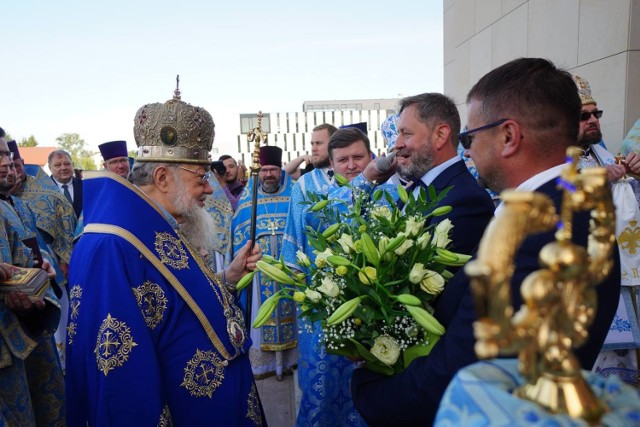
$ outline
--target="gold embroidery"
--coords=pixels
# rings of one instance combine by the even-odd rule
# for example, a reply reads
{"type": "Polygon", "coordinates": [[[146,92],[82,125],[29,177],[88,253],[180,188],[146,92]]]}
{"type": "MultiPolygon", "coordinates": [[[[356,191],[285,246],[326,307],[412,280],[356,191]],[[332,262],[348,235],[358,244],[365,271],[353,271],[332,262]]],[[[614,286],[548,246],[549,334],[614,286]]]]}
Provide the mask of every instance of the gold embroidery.
{"type": "Polygon", "coordinates": [[[640,246],[639,242],[640,238],[640,227],[637,226],[637,222],[638,221],[634,220],[629,221],[629,226],[624,229],[618,238],[619,246],[630,254],[635,254],[640,246]]]}
{"type": "Polygon", "coordinates": [[[173,237],[169,232],[162,232],[160,233],[156,232],[155,248],[160,257],[161,262],[168,265],[173,268],[179,270],[184,268],[188,268],[188,257],[180,239],[173,237]]]}
{"type": "Polygon", "coordinates": [[[81,301],[82,292],[82,288],[78,285],[74,285],[70,290],[69,295],[69,302],[70,310],[69,323],[67,327],[68,337],[68,343],[69,345],[73,344],[73,339],[77,332],[77,321],[79,313],[79,308],[81,301]]]}
{"type": "Polygon", "coordinates": [[[188,363],[184,369],[185,373],[181,386],[187,389],[193,397],[199,397],[207,396],[212,399],[213,392],[221,385],[224,378],[224,372],[225,362],[212,351],[204,351],[196,350],[196,353],[188,363]]]}
{"type": "Polygon", "coordinates": [[[167,405],[165,405],[160,416],[160,421],[159,419],[158,427],[169,427],[173,426],[173,423],[169,408],[167,405]]]}
{"type": "Polygon", "coordinates": [[[258,394],[256,389],[255,384],[252,384],[251,389],[248,396],[247,405],[247,412],[246,417],[253,421],[256,426],[262,426],[262,419],[258,394]]]}
{"type": "Polygon", "coordinates": [[[127,361],[132,350],[137,344],[133,341],[129,327],[122,321],[120,321],[108,314],[107,318],[103,321],[98,332],[97,342],[94,351],[96,357],[98,368],[106,376],[109,371],[121,366],[127,361]]]}
{"type": "Polygon", "coordinates": [[[163,319],[163,315],[166,309],[168,301],[162,288],[157,284],[150,281],[146,281],[140,286],[132,289],[137,303],[140,308],[146,324],[152,331],[163,319]]]}

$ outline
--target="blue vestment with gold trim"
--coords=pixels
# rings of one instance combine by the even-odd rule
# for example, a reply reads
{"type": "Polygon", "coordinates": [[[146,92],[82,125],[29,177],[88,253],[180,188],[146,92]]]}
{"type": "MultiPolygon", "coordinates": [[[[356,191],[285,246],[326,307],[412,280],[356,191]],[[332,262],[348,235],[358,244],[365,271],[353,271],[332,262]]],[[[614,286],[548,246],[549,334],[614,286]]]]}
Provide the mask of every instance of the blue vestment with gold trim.
{"type": "MultiPolygon", "coordinates": [[[[58,300],[50,287],[44,297],[46,304],[44,309],[35,309],[20,317],[5,305],[4,299],[0,299],[0,425],[20,425],[65,426],[64,392],[62,371],[56,350],[53,335],[60,318],[60,308],[58,300]]],[[[22,267],[33,267],[33,258],[30,250],[21,241],[35,236],[36,231],[32,223],[23,224],[21,218],[8,201],[0,201],[0,261],[22,267]]]]}
{"type": "Polygon", "coordinates": [[[67,394],[69,426],[182,425],[259,426],[265,423],[247,352],[250,346],[240,309],[197,252],[176,231],[168,214],[138,189],[114,174],[88,173],[85,177],[84,221],[85,229],[74,250],[70,266],[69,285],[70,302],[67,353],[67,394]]]}
{"type": "MultiPolygon", "coordinates": [[[[288,210],[292,184],[290,176],[284,170],[281,174],[280,187],[273,193],[266,193],[259,188],[256,221],[256,241],[263,253],[279,259],[288,210]]],[[[263,327],[250,330],[255,351],[277,352],[296,348],[297,341],[296,306],[291,299],[282,299],[271,317],[263,327]]],[[[251,223],[253,176],[244,190],[233,218],[232,225],[233,249],[236,254],[250,239],[251,223]]],[[[265,300],[280,289],[280,285],[258,272],[254,277],[253,286],[242,291],[239,297],[242,308],[246,312],[248,291],[253,291],[251,321],[254,320],[260,306],[265,300]]],[[[297,354],[290,352],[279,356],[253,352],[252,357],[252,367],[255,375],[261,375],[275,371],[278,375],[282,375],[282,370],[290,367],[297,363],[297,354]]]]}

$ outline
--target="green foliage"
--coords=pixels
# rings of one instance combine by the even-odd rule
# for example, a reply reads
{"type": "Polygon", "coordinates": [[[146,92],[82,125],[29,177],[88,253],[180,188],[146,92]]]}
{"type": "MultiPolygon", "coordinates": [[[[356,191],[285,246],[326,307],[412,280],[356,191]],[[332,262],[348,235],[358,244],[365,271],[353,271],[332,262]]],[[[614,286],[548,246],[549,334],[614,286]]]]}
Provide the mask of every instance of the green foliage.
{"type": "Polygon", "coordinates": [[[34,147],[38,146],[38,143],[34,136],[35,135],[30,135],[29,138],[22,138],[20,142],[19,141],[18,146],[25,147],[34,147]]]}
{"type": "Polygon", "coordinates": [[[85,141],[76,133],[65,133],[56,138],[56,140],[59,149],[62,149],[70,153],[75,168],[85,170],[97,170],[97,167],[93,159],[90,151],[86,147],[85,141]]]}

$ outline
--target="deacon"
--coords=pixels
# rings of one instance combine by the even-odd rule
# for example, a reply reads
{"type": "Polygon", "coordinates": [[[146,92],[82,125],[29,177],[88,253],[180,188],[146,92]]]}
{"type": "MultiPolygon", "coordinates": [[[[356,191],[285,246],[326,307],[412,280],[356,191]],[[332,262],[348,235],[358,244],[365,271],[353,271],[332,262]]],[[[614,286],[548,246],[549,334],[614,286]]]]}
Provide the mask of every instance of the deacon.
{"type": "MultiPolygon", "coordinates": [[[[355,427],[366,425],[354,407],[349,386],[349,380],[354,368],[354,363],[345,357],[329,354],[322,343],[322,333],[320,322],[311,323],[306,319],[301,319],[299,331],[299,344],[300,360],[298,372],[298,384],[302,394],[296,425],[349,426],[355,427]]],[[[370,140],[358,127],[346,127],[334,132],[329,141],[327,152],[329,164],[335,173],[341,175],[350,180],[359,175],[371,161],[370,140]]],[[[298,271],[305,271],[297,262],[297,251],[303,251],[311,260],[315,258],[304,231],[306,227],[313,223],[314,217],[307,210],[308,205],[294,206],[294,194],[302,183],[314,185],[318,176],[322,177],[324,173],[321,168],[317,168],[302,176],[294,188],[288,215],[285,238],[282,254],[284,261],[298,271]],[[291,236],[294,231],[298,237],[298,246],[293,246],[291,236]],[[298,211],[301,218],[294,217],[298,211]]],[[[337,190],[333,176],[323,191],[328,192],[337,190]]]]}
{"type": "MultiPolygon", "coordinates": [[[[292,185],[292,181],[288,174],[282,171],[282,149],[275,146],[265,146],[260,148],[259,156],[260,162],[259,183],[257,203],[256,240],[262,252],[279,259],[281,250],[292,185]]],[[[251,329],[251,336],[253,343],[250,353],[253,372],[255,376],[263,376],[275,372],[278,380],[282,379],[283,371],[297,364],[297,331],[295,302],[285,299],[280,302],[271,319],[259,329],[251,329]]],[[[250,239],[252,203],[252,193],[246,190],[239,202],[238,209],[234,215],[232,229],[234,252],[239,251],[250,239]]],[[[241,302],[246,311],[247,303],[247,293],[252,292],[250,313],[253,321],[261,304],[271,295],[278,291],[280,285],[258,272],[254,277],[253,285],[242,291],[241,302]]],[[[251,183],[247,188],[253,188],[251,183]]]]}
{"type": "Polygon", "coordinates": [[[209,181],[209,157],[214,135],[214,122],[207,110],[182,102],[178,88],[168,102],[143,105],[135,116],[134,132],[139,154],[128,181],[114,174],[95,173],[86,176],[85,231],[74,250],[70,268],[70,313],[68,331],[68,366],[66,380],[69,426],[105,425],[186,425],[255,426],[266,425],[247,354],[251,344],[242,313],[235,300],[235,285],[256,263],[261,256],[258,246],[241,248],[227,268],[217,273],[209,269],[201,254],[207,252],[211,237],[210,216],[203,210],[205,195],[213,193],[209,181]]]}

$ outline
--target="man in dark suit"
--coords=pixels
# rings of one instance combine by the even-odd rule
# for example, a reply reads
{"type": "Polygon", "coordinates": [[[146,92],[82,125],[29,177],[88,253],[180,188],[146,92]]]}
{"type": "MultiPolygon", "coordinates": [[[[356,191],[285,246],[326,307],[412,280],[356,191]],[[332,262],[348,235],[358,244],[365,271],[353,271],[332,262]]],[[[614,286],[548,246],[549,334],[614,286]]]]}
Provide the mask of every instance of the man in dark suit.
{"type": "Polygon", "coordinates": [[[52,179],[68,201],[72,204],[77,218],[79,217],[82,210],[82,181],[74,177],[74,171],[73,162],[69,153],[63,150],[55,150],[48,155],[48,165],[52,175],[51,176],[52,179]]]}
{"type": "Polygon", "coordinates": [[[470,173],[457,153],[458,135],[460,128],[460,118],[455,103],[445,95],[438,93],[426,93],[401,99],[400,104],[400,114],[397,123],[398,135],[395,146],[396,157],[399,161],[393,161],[390,169],[382,173],[378,170],[377,162],[371,162],[362,174],[370,183],[383,181],[394,172],[397,163],[399,173],[405,177],[412,177],[413,183],[409,188],[416,192],[422,187],[433,186],[438,193],[451,186],[451,188],[440,204],[452,206],[451,212],[443,216],[431,217],[431,223],[426,225],[436,224],[446,219],[451,221],[453,228],[450,233],[451,242],[450,249],[457,252],[470,254],[478,244],[486,226],[493,216],[494,204],[486,191],[480,188],[476,180],[470,173]]]}
{"type": "MultiPolygon", "coordinates": [[[[533,58],[520,58],[489,72],[472,88],[467,98],[469,130],[460,135],[466,154],[472,158],[484,183],[497,192],[510,188],[541,192],[550,196],[558,209],[561,202],[561,192],[556,187],[555,181],[564,166],[566,148],[576,143],[580,113],[580,100],[570,75],[546,60],[533,58]]],[[[360,369],[352,376],[352,391],[356,407],[371,426],[432,425],[441,398],[449,382],[458,370],[476,361],[472,324],[476,319],[468,278],[461,269],[446,287],[437,304],[435,315],[447,330],[428,356],[416,359],[403,373],[390,377],[383,377],[360,369]]],[[[598,288],[598,313],[589,331],[589,340],[576,353],[583,367],[590,370],[599,351],[617,307],[619,283],[619,264],[615,264],[611,274],[598,288]]],[[[524,241],[515,258],[515,272],[512,282],[513,306],[517,310],[521,304],[520,285],[525,276],[539,268],[538,253],[544,245],[554,240],[554,232],[532,235],[524,241]]],[[[588,214],[584,213],[574,217],[574,242],[586,246],[588,230],[588,214]]]]}

